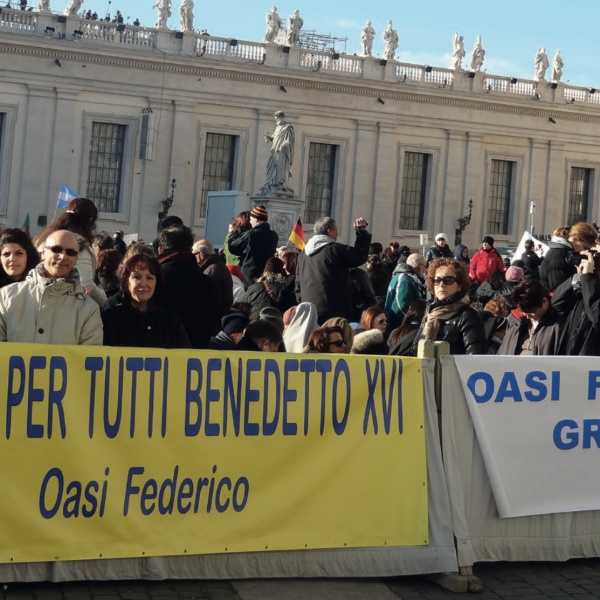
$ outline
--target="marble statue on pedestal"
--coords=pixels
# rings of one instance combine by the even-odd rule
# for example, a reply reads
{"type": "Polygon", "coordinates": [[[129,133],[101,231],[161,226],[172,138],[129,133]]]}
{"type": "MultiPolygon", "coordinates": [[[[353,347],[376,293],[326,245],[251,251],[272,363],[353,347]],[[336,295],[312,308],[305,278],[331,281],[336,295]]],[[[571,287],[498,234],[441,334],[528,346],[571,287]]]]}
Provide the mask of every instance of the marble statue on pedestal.
{"type": "Polygon", "coordinates": [[[372,49],[374,40],[375,32],[374,28],[371,25],[371,21],[367,21],[366,25],[363,27],[361,35],[361,42],[363,53],[362,52],[363,57],[368,57],[372,56],[372,49]]]}
{"type": "Polygon", "coordinates": [[[540,48],[536,54],[534,61],[535,70],[535,74],[533,79],[536,81],[545,81],[546,71],[549,67],[549,60],[545,48],[540,48]]]}
{"type": "Polygon", "coordinates": [[[478,36],[473,50],[471,66],[471,71],[480,71],[483,65],[485,57],[485,50],[481,42],[481,36],[478,36]]]}
{"type": "Polygon", "coordinates": [[[300,31],[303,26],[304,22],[299,14],[299,10],[295,10],[294,14],[288,18],[288,27],[286,37],[288,46],[299,45],[300,41],[300,31]]]}
{"type": "Polygon", "coordinates": [[[273,7],[270,12],[267,13],[266,18],[267,26],[267,30],[263,41],[269,43],[275,42],[280,30],[284,28],[285,25],[283,19],[278,15],[277,11],[277,7],[273,7]]]}
{"type": "Polygon", "coordinates": [[[158,18],[155,27],[161,29],[166,29],[168,20],[171,16],[171,10],[172,4],[171,0],[157,0],[156,4],[151,9],[158,8],[158,18]]]}
{"type": "Polygon", "coordinates": [[[40,0],[38,6],[38,12],[50,12],[50,0],[40,0]]]}
{"type": "Polygon", "coordinates": [[[181,31],[188,32],[193,32],[193,21],[194,17],[193,12],[194,4],[192,0],[183,0],[179,10],[181,19],[180,23],[181,25],[181,31]]]}
{"type": "Polygon", "coordinates": [[[563,74],[564,64],[560,52],[562,51],[557,50],[553,60],[552,70],[551,81],[556,83],[560,82],[563,74]]]}
{"type": "Polygon", "coordinates": [[[261,188],[261,192],[279,191],[294,194],[288,182],[291,177],[291,167],[293,162],[295,138],[295,134],[294,127],[285,121],[285,114],[281,111],[277,111],[274,115],[277,125],[272,135],[265,131],[265,142],[272,142],[271,152],[267,164],[265,185],[261,188]]]}
{"type": "Polygon", "coordinates": [[[384,60],[394,60],[396,51],[399,44],[399,40],[397,31],[392,29],[393,24],[391,19],[386,29],[383,33],[382,36],[385,45],[383,55],[384,60]]]}
{"type": "Polygon", "coordinates": [[[453,40],[453,48],[452,63],[450,68],[456,71],[462,71],[462,61],[466,55],[466,52],[464,48],[464,37],[457,34],[459,33],[455,33],[453,40]]]}
{"type": "Polygon", "coordinates": [[[63,14],[67,16],[77,16],[79,10],[80,10],[84,0],[70,0],[70,1],[63,14]]]}

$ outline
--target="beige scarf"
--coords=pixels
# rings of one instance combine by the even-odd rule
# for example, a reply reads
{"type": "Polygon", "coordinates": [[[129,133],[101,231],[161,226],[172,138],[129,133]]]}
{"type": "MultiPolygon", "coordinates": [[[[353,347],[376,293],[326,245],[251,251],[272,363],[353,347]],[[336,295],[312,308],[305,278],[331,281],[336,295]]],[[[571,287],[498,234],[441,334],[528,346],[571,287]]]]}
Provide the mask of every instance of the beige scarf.
{"type": "Polygon", "coordinates": [[[434,306],[436,307],[430,309],[427,314],[427,320],[423,330],[424,339],[436,340],[442,321],[447,321],[453,317],[466,306],[470,304],[469,296],[467,294],[460,299],[449,304],[434,306]]]}

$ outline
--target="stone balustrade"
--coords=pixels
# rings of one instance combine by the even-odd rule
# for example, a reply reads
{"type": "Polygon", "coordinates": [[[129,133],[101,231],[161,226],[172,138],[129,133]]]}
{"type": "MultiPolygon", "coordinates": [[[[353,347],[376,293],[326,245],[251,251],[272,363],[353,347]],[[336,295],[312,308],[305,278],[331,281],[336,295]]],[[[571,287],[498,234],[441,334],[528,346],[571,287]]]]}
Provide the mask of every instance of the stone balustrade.
{"type": "Polygon", "coordinates": [[[3,8],[0,14],[0,33],[18,33],[45,37],[51,39],[72,40],[84,44],[124,44],[158,49],[166,55],[179,55],[183,57],[261,65],[285,69],[317,72],[329,75],[419,86],[425,88],[437,88],[472,94],[490,94],[502,96],[527,96],[541,102],[595,105],[600,104],[600,92],[588,88],[517,79],[480,72],[472,73],[444,68],[391,61],[382,61],[378,58],[318,51],[269,43],[259,43],[198,34],[124,25],[124,30],[118,31],[117,24],[52,14],[3,8]],[[55,33],[49,33],[48,28],[54,28],[55,33]],[[81,36],[73,34],[81,31],[81,36]]]}

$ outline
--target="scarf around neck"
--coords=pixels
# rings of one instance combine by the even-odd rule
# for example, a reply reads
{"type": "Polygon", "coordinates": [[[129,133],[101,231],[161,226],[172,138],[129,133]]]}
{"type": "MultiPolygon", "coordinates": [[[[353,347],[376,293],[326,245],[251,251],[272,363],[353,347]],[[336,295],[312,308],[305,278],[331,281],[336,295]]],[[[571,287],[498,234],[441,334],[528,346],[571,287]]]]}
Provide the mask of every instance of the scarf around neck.
{"type": "Polygon", "coordinates": [[[424,339],[436,340],[442,321],[446,321],[452,318],[461,310],[470,304],[469,294],[461,291],[442,301],[436,301],[431,304],[426,315],[427,320],[423,330],[424,339]]]}

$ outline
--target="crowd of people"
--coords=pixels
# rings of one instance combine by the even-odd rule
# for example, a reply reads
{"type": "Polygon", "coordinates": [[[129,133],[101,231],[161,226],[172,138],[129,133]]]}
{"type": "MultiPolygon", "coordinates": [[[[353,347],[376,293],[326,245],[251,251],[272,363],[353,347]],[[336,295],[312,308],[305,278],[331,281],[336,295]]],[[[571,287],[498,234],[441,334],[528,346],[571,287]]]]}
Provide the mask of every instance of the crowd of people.
{"type": "Polygon", "coordinates": [[[600,355],[600,258],[597,227],[584,223],[555,229],[545,257],[541,257],[530,239],[520,256],[502,259],[489,235],[472,255],[464,244],[450,250],[447,234],[439,233],[425,256],[393,240],[386,249],[374,242],[362,217],[354,222],[355,239],[352,245],[340,243],[336,220],[326,217],[318,220],[303,252],[283,245],[268,222],[268,210],[260,205],[237,216],[224,236],[223,251],[215,251],[215,240],[194,240],[192,232],[177,216],[166,217],[155,242],[125,244],[123,231],[96,233],[97,208],[90,199],[77,198],[33,241],[23,229],[7,228],[0,234],[0,341],[31,343],[69,344],[248,351],[416,356],[420,340],[447,341],[451,354],[552,355],[600,355]]]}

